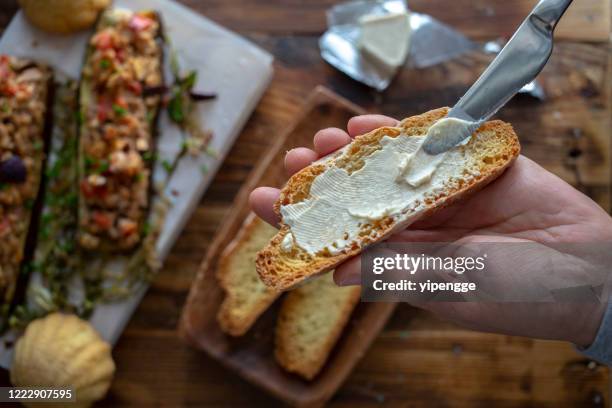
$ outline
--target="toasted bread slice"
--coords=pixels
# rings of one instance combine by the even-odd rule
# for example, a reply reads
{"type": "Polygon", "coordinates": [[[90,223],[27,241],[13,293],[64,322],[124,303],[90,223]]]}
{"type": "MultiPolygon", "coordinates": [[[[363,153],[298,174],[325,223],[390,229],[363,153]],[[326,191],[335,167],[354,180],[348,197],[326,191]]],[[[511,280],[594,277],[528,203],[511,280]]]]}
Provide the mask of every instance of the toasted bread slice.
{"type": "Polygon", "coordinates": [[[252,214],[249,214],[235,240],[228,246],[221,256],[217,275],[220,285],[225,290],[226,296],[220,307],[217,318],[223,331],[233,336],[240,336],[247,332],[256,320],[268,307],[278,297],[279,293],[265,286],[258,277],[255,268],[255,260],[257,252],[264,247],[271,237],[276,233],[276,229],[252,214]]]}
{"type": "MultiPolygon", "coordinates": [[[[453,148],[465,163],[465,177],[449,177],[442,188],[427,194],[423,201],[396,214],[389,214],[378,219],[365,222],[358,236],[339,251],[333,253],[325,249],[314,254],[308,252],[294,243],[288,251],[284,245],[284,238],[292,232],[290,226],[281,219],[281,228],[270,242],[257,256],[257,271],[266,285],[277,290],[285,290],[311,276],[331,270],[347,259],[360,253],[370,244],[383,240],[391,234],[480,189],[495,179],[519,156],[520,145],[511,125],[498,120],[484,123],[474,134],[467,144],[453,148]]],[[[434,122],[446,116],[449,108],[441,108],[423,114],[405,119],[396,127],[383,127],[358,137],[346,147],[338,152],[301,170],[290,178],[274,207],[277,214],[281,215],[280,207],[303,202],[309,198],[311,185],[317,177],[329,168],[342,169],[351,174],[363,167],[369,156],[381,148],[381,140],[386,136],[390,138],[423,136],[434,122]]]]}
{"type": "Polygon", "coordinates": [[[277,323],[275,341],[275,355],[278,362],[287,371],[295,373],[309,380],[315,377],[320,371],[341,334],[354,308],[359,301],[361,288],[357,286],[339,287],[333,282],[332,275],[328,274],[314,279],[288,293],[282,304],[277,323]]]}

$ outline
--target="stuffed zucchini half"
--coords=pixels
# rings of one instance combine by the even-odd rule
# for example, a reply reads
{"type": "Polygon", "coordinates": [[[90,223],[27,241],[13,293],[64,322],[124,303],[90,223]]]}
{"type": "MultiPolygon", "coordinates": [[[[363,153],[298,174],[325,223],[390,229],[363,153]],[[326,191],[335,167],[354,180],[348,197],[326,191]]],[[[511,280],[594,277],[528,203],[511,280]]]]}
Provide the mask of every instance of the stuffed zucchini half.
{"type": "Polygon", "coordinates": [[[80,115],[79,150],[79,164],[80,184],[78,241],[82,249],[107,253],[122,253],[134,249],[143,238],[151,197],[151,188],[157,120],[161,104],[160,89],[163,89],[163,38],[160,18],[157,13],[149,11],[134,12],[121,9],[110,9],[102,14],[95,33],[90,40],[79,91],[80,115]]]}
{"type": "Polygon", "coordinates": [[[53,83],[51,69],[33,62],[0,54],[0,303],[3,307],[1,314],[5,315],[11,305],[22,269],[28,268],[28,264],[32,259],[36,244],[38,220],[41,211],[43,190],[41,186],[44,172],[47,149],[50,144],[53,83]]]}

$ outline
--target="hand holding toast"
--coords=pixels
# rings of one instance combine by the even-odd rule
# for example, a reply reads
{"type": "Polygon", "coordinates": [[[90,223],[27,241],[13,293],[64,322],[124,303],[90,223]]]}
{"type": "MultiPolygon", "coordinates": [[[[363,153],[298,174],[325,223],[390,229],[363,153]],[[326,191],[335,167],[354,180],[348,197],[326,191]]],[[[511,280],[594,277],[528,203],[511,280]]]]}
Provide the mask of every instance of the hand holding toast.
{"type": "MultiPolygon", "coordinates": [[[[529,241],[545,244],[561,242],[591,242],[612,241],[612,219],[597,204],[565,182],[522,155],[498,180],[467,199],[443,209],[421,221],[412,224],[410,228],[395,234],[391,239],[412,242],[477,242],[485,237],[488,242],[529,241]]],[[[604,305],[595,303],[571,304],[552,303],[537,306],[513,303],[470,303],[418,302],[418,306],[432,311],[442,317],[478,330],[564,340],[585,346],[592,342],[603,315],[604,305]]],[[[365,115],[350,120],[346,131],[333,128],[319,131],[314,138],[314,149],[296,148],[287,153],[285,164],[288,173],[292,174],[350,142],[353,137],[383,126],[393,126],[398,122],[392,118],[376,115],[365,115]]],[[[275,226],[279,221],[272,208],[279,195],[279,190],[265,187],[254,190],[250,198],[252,208],[262,218],[275,226]]],[[[360,283],[360,257],[354,257],[336,268],[335,279],[337,283],[343,285],[360,283]]]]}

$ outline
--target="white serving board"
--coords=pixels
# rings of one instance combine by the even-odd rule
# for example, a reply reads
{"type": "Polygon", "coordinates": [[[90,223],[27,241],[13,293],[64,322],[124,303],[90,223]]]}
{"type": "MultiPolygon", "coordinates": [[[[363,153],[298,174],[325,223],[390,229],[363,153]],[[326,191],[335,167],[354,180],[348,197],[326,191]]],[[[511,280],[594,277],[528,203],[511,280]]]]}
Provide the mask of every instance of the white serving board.
{"type": "MultiPolygon", "coordinates": [[[[173,200],[157,245],[158,252],[162,260],[166,257],[245,123],[269,84],[273,72],[271,55],[239,36],[183,6],[170,0],[116,0],[113,6],[135,10],[144,9],[153,9],[161,12],[166,31],[177,54],[182,69],[198,69],[198,90],[214,92],[218,95],[215,100],[201,103],[197,114],[204,128],[212,130],[214,135],[210,147],[217,153],[217,157],[186,157],[181,160],[167,187],[168,196],[173,200]],[[203,166],[207,168],[206,172],[201,171],[203,166]]],[[[68,36],[52,35],[32,27],[25,19],[22,13],[18,11],[0,40],[0,53],[35,59],[51,66],[60,74],[75,79],[79,77],[84,55],[86,42],[91,35],[91,31],[68,36]]],[[[126,301],[97,307],[91,319],[92,323],[105,339],[114,345],[144,294],[144,290],[126,301]]],[[[158,143],[159,162],[175,157],[180,148],[181,136],[177,128],[169,123],[165,112],[160,119],[160,137],[158,143]]],[[[0,365],[6,368],[10,367],[11,353],[0,341],[0,365]]],[[[164,176],[164,171],[158,167],[155,172],[156,180],[164,176]]]]}

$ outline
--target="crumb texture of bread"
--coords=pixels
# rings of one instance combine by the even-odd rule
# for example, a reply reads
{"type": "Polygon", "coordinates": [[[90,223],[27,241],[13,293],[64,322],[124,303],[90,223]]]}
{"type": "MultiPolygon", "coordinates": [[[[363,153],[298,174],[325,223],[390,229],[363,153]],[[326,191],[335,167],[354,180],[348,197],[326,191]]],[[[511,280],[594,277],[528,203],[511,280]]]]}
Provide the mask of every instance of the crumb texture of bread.
{"type": "Polygon", "coordinates": [[[275,355],[279,364],[288,371],[299,375],[308,380],[313,379],[320,371],[341,334],[359,300],[361,290],[359,286],[339,287],[333,282],[332,274],[327,274],[313,279],[289,292],[283,302],[279,313],[275,336],[275,355]]]}
{"type": "MultiPolygon", "coordinates": [[[[314,254],[309,253],[296,245],[292,245],[289,250],[283,247],[283,241],[292,229],[281,219],[280,230],[259,253],[256,261],[257,271],[266,285],[277,290],[289,289],[308,277],[329,271],[342,262],[360,253],[370,244],[384,240],[395,231],[429,215],[481,189],[502,174],[520,154],[520,144],[512,126],[499,120],[485,123],[476,131],[467,144],[455,148],[465,159],[464,176],[450,177],[442,191],[432,191],[425,199],[423,205],[414,210],[409,209],[400,214],[393,214],[365,223],[356,239],[352,240],[340,251],[332,253],[325,249],[314,254]]],[[[441,108],[419,115],[405,119],[396,127],[382,127],[357,137],[341,151],[303,169],[291,177],[283,189],[274,208],[280,217],[280,207],[303,202],[309,198],[311,186],[316,178],[328,168],[335,167],[343,169],[350,174],[362,168],[370,155],[382,148],[381,141],[384,137],[409,137],[425,135],[433,123],[447,115],[449,108],[441,108]]]]}
{"type": "Polygon", "coordinates": [[[255,267],[255,260],[257,252],[264,247],[277,230],[251,213],[244,223],[236,238],[226,249],[220,259],[217,274],[218,280],[226,295],[220,307],[217,317],[223,331],[233,336],[240,336],[247,332],[256,320],[274,301],[280,293],[265,286],[257,275],[255,267]]]}

